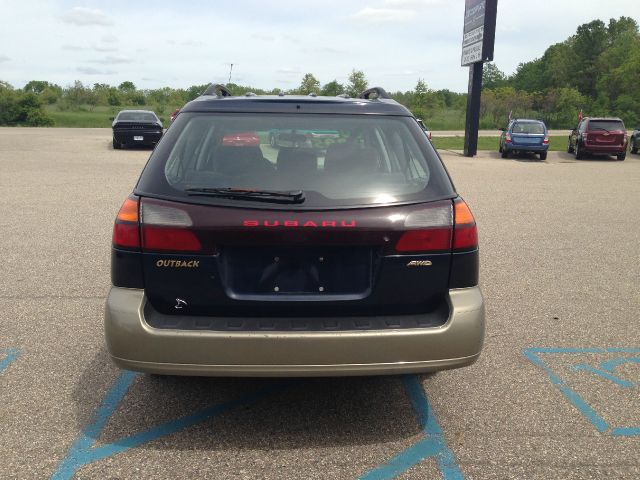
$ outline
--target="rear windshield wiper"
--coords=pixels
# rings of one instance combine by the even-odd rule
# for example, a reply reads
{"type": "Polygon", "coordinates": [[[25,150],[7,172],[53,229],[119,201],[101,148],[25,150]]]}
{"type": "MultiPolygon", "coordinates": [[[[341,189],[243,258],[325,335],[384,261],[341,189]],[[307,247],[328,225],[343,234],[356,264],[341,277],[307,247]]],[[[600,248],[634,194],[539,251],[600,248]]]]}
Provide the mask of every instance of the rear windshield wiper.
{"type": "Polygon", "coordinates": [[[257,190],[233,188],[188,188],[184,190],[190,195],[197,196],[205,196],[225,198],[237,200],[243,200],[276,203],[303,203],[305,199],[303,190],[283,191],[257,190]]]}

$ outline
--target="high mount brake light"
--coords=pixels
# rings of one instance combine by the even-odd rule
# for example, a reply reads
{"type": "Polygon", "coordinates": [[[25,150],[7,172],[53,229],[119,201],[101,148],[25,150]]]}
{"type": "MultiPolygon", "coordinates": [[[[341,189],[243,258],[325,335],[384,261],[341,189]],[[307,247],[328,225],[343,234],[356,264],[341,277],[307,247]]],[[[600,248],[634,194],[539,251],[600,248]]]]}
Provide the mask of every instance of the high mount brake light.
{"type": "Polygon", "coordinates": [[[473,215],[467,204],[461,199],[457,199],[454,203],[454,234],[453,247],[454,251],[459,250],[471,250],[477,248],[478,244],[478,239],[477,226],[473,215]]]}
{"type": "Polygon", "coordinates": [[[118,212],[114,226],[112,242],[115,247],[131,249],[140,249],[139,216],[139,198],[132,195],[126,199],[118,212]]]}

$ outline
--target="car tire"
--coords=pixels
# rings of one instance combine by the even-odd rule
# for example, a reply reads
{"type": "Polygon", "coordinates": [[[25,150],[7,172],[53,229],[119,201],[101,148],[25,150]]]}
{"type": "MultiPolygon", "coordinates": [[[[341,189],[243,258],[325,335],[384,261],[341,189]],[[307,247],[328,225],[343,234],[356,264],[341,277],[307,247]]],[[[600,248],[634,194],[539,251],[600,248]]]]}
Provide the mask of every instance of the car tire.
{"type": "Polygon", "coordinates": [[[541,162],[542,161],[543,161],[547,159],[547,152],[543,152],[539,154],[541,162]]]}
{"type": "Polygon", "coordinates": [[[576,143],[575,150],[575,158],[579,160],[583,159],[584,158],[584,154],[581,148],[579,143],[576,143]]]}
{"type": "Polygon", "coordinates": [[[632,154],[637,154],[638,152],[638,147],[635,140],[631,143],[631,148],[630,150],[632,154]]]}
{"type": "Polygon", "coordinates": [[[112,141],[113,149],[121,149],[122,147],[120,143],[115,140],[115,138],[114,137],[112,141]]]}
{"type": "Polygon", "coordinates": [[[624,161],[626,158],[626,151],[618,155],[617,156],[617,160],[620,161],[624,161]]]}
{"type": "Polygon", "coordinates": [[[509,151],[503,148],[501,153],[501,157],[504,159],[508,158],[509,156],[509,151]]]}
{"type": "Polygon", "coordinates": [[[503,152],[503,148],[501,142],[499,145],[499,153],[502,153],[503,152]]]}
{"type": "Polygon", "coordinates": [[[571,139],[570,138],[568,142],[567,153],[574,153],[574,148],[571,143],[571,139]]]}

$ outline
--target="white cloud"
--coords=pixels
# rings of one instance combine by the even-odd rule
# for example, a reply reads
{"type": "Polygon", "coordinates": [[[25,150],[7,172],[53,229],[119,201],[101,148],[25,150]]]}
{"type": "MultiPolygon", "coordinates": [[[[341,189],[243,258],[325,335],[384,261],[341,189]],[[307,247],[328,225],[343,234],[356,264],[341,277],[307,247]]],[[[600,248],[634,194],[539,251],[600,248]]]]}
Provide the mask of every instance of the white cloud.
{"type": "Polygon", "coordinates": [[[132,63],[134,61],[130,58],[125,56],[115,55],[112,56],[110,55],[100,59],[91,60],[90,63],[103,64],[107,65],[132,63]]]}
{"type": "Polygon", "coordinates": [[[94,45],[93,44],[92,49],[98,52],[115,52],[119,49],[118,48],[113,46],[107,45],[97,44],[99,45],[94,45]]]}
{"type": "Polygon", "coordinates": [[[116,73],[116,72],[112,70],[98,69],[91,67],[78,67],[77,70],[80,74],[81,73],[89,75],[111,75],[116,73]]]}
{"type": "Polygon", "coordinates": [[[4,55],[0,55],[0,63],[5,62],[10,60],[10,58],[8,56],[4,55]]]}
{"type": "Polygon", "coordinates": [[[397,7],[416,8],[442,5],[446,4],[444,0],[385,0],[384,2],[386,6],[397,7]]]}
{"type": "Polygon", "coordinates": [[[101,41],[104,43],[116,43],[118,42],[118,38],[115,35],[109,34],[105,35],[104,35],[101,37],[101,41]]]}
{"type": "Polygon", "coordinates": [[[350,17],[357,20],[361,20],[372,23],[398,23],[407,22],[413,19],[416,11],[410,10],[406,10],[391,8],[381,8],[365,7],[350,17]]]}
{"type": "Polygon", "coordinates": [[[84,50],[84,48],[77,45],[72,45],[66,44],[61,47],[63,50],[72,51],[79,51],[84,50]]]}
{"type": "Polygon", "coordinates": [[[62,17],[63,22],[79,26],[104,25],[112,25],[113,22],[105,13],[98,9],[94,9],[83,7],[75,7],[65,13],[62,17]]]}

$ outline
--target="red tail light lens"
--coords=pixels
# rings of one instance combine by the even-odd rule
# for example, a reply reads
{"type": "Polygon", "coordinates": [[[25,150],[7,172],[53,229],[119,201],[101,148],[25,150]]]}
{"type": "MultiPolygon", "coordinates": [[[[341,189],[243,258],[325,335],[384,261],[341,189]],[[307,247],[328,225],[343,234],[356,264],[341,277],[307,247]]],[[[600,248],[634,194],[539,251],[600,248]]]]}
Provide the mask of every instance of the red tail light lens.
{"type": "Polygon", "coordinates": [[[202,252],[202,245],[199,239],[192,229],[193,225],[192,220],[188,213],[183,209],[170,206],[157,204],[150,201],[144,200],[141,207],[142,227],[142,246],[144,250],[171,252],[202,252]]]}
{"type": "Polygon", "coordinates": [[[442,204],[421,210],[414,211],[405,217],[404,222],[404,227],[408,229],[402,235],[397,243],[395,248],[398,253],[421,253],[451,251],[453,214],[450,202],[443,202],[442,204]]]}
{"type": "Polygon", "coordinates": [[[201,250],[202,246],[199,240],[192,231],[183,229],[169,228],[150,226],[145,225],[142,230],[143,248],[146,250],[197,252],[201,250]]]}
{"type": "Polygon", "coordinates": [[[510,143],[512,142],[512,138],[510,134],[507,133],[505,136],[505,141],[506,143],[510,143]]]}
{"type": "Polygon", "coordinates": [[[113,233],[112,242],[115,247],[136,249],[140,249],[139,214],[139,198],[131,195],[123,204],[116,218],[113,233]]]}
{"type": "Polygon", "coordinates": [[[548,146],[549,142],[549,138],[547,137],[545,137],[543,141],[543,144],[547,144],[548,146]]]}
{"type": "Polygon", "coordinates": [[[403,234],[396,246],[396,250],[401,253],[414,252],[422,253],[436,251],[446,251],[451,249],[451,228],[435,228],[435,229],[417,230],[408,231],[403,234]]]}
{"type": "Polygon", "coordinates": [[[472,213],[466,203],[461,199],[457,199],[454,203],[454,233],[453,250],[468,250],[477,248],[478,244],[478,236],[476,223],[472,213]]]}

